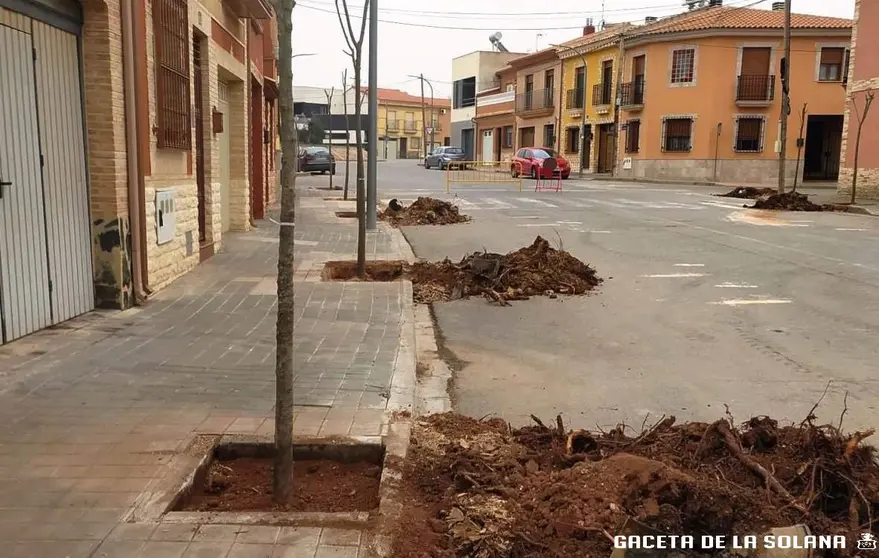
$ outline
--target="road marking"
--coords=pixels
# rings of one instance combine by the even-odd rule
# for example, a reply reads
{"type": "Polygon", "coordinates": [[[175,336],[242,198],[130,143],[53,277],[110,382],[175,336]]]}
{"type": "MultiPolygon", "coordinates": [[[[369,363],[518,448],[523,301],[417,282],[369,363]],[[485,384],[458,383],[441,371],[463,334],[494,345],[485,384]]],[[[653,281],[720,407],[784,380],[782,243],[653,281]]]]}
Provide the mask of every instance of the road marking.
{"type": "Polygon", "coordinates": [[[540,216],[534,215],[532,216],[514,216],[511,218],[516,219],[539,219],[542,217],[540,216]]]}
{"type": "Polygon", "coordinates": [[[520,197],[515,199],[517,199],[525,202],[534,204],[539,205],[545,207],[558,208],[558,206],[554,204],[538,199],[520,197]]]}
{"type": "Polygon", "coordinates": [[[736,288],[749,289],[758,288],[758,286],[754,285],[739,283],[723,282],[725,283],[714,285],[714,287],[719,288],[736,288]]]}
{"type": "Polygon", "coordinates": [[[788,299],[765,299],[761,300],[747,299],[726,299],[718,302],[711,302],[712,305],[723,305],[732,306],[747,305],[770,304],[789,304],[793,302],[788,299]]]}
{"type": "Polygon", "coordinates": [[[525,223],[523,224],[518,224],[517,227],[523,227],[527,228],[536,227],[552,227],[557,226],[553,223],[525,223]]]}
{"type": "Polygon", "coordinates": [[[515,209],[515,206],[501,200],[493,198],[484,198],[486,202],[490,203],[491,205],[495,206],[499,209],[515,209]]]}
{"type": "Polygon", "coordinates": [[[470,209],[476,207],[475,203],[465,199],[459,197],[452,199],[455,201],[452,203],[457,203],[459,204],[464,208],[470,209]]]}
{"type": "Polygon", "coordinates": [[[707,274],[695,273],[677,273],[675,274],[659,274],[641,275],[641,277],[646,278],[686,278],[703,277],[707,274]]]}
{"type": "Polygon", "coordinates": [[[578,225],[583,223],[580,221],[558,221],[555,223],[560,224],[566,224],[566,225],[570,224],[574,224],[578,225]]]}
{"type": "Polygon", "coordinates": [[[586,231],[588,232],[596,234],[610,234],[611,232],[612,231],[602,230],[589,230],[591,231],[586,231]]]}
{"type": "Polygon", "coordinates": [[[834,230],[838,231],[859,232],[867,232],[868,230],[869,229],[855,228],[837,228],[834,230]]]}
{"type": "Polygon", "coordinates": [[[721,203],[716,201],[704,201],[699,203],[703,205],[711,206],[716,207],[727,209],[742,209],[743,204],[734,205],[721,203]]]}
{"type": "Polygon", "coordinates": [[[677,263],[679,264],[674,264],[674,267],[705,267],[705,264],[697,264],[681,263],[677,263]]]}

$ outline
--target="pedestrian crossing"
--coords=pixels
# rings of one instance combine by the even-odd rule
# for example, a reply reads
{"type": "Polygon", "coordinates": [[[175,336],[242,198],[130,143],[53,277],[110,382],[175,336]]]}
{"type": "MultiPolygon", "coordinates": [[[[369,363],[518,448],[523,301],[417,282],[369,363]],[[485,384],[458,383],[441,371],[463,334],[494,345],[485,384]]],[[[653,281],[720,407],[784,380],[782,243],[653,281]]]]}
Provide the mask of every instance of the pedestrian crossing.
{"type": "MultiPolygon", "coordinates": [[[[741,209],[740,207],[730,206],[709,202],[650,201],[640,200],[617,196],[600,198],[568,195],[539,198],[525,194],[501,196],[450,195],[433,193],[433,197],[445,200],[457,206],[464,212],[489,211],[515,211],[544,212],[550,210],[569,210],[599,208],[611,208],[623,210],[667,210],[700,211],[712,208],[741,209]]],[[[392,197],[404,205],[412,204],[418,197],[428,194],[417,192],[387,192],[381,202],[383,206],[387,205],[392,197]]]]}

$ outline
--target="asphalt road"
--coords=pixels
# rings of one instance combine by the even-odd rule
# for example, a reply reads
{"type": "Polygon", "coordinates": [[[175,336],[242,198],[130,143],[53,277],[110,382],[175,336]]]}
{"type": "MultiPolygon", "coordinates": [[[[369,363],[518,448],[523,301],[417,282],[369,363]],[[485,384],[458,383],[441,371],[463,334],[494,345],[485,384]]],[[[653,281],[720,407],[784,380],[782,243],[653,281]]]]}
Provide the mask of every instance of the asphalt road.
{"type": "Polygon", "coordinates": [[[528,423],[530,413],[549,419],[561,412],[572,424],[587,427],[625,422],[636,427],[670,413],[682,420],[713,420],[725,414],[725,404],[737,420],[764,413],[780,420],[800,422],[833,381],[817,413],[821,421],[837,423],[848,391],[846,428],[876,426],[879,403],[879,218],[835,213],[773,213],[742,209],[742,200],[712,197],[717,188],[566,180],[563,192],[533,192],[533,181],[524,181],[522,193],[516,184],[452,184],[452,195],[445,193],[444,172],[418,168],[413,160],[379,164],[379,198],[407,203],[422,195],[454,200],[474,221],[463,225],[404,229],[417,255],[425,259],[458,258],[477,250],[504,252],[522,247],[542,235],[595,267],[606,281],[592,296],[554,299],[539,297],[502,308],[478,299],[438,304],[435,311],[449,350],[467,364],[456,375],[452,396],[458,411],[477,417],[492,413],[518,424],[528,423]]]}

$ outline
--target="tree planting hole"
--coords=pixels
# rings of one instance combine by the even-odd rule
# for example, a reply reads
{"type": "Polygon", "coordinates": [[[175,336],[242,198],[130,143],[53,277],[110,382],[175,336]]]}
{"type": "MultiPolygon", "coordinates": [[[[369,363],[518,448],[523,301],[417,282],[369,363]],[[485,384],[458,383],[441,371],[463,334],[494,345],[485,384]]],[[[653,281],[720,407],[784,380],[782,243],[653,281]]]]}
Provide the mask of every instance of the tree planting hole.
{"type": "Polygon", "coordinates": [[[197,470],[190,485],[183,487],[170,511],[221,512],[254,512],[263,511],[332,513],[370,511],[377,509],[379,504],[379,487],[384,456],[384,447],[376,444],[330,444],[298,445],[294,447],[293,493],[289,502],[282,504],[274,503],[273,495],[274,446],[269,444],[223,444],[215,448],[210,457],[197,470]]]}
{"type": "Polygon", "coordinates": [[[326,263],[322,273],[323,280],[328,281],[338,281],[361,280],[380,282],[390,282],[400,280],[404,273],[404,268],[405,262],[401,261],[374,261],[366,262],[366,270],[365,277],[361,279],[357,277],[357,262],[353,260],[347,261],[330,261],[326,263]]]}
{"type": "Polygon", "coordinates": [[[356,211],[336,211],[335,213],[337,217],[342,218],[357,218],[358,216],[356,211]]]}

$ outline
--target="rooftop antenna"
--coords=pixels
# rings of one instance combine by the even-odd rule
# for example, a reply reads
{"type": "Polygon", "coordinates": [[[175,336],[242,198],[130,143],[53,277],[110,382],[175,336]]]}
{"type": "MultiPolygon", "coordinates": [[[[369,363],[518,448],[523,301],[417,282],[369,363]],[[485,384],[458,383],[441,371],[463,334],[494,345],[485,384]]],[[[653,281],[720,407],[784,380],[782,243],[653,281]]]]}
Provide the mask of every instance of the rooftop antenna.
{"type": "Polygon", "coordinates": [[[601,19],[599,25],[600,30],[604,30],[606,26],[605,19],[605,0],[602,0],[601,9],[601,19]]]}

